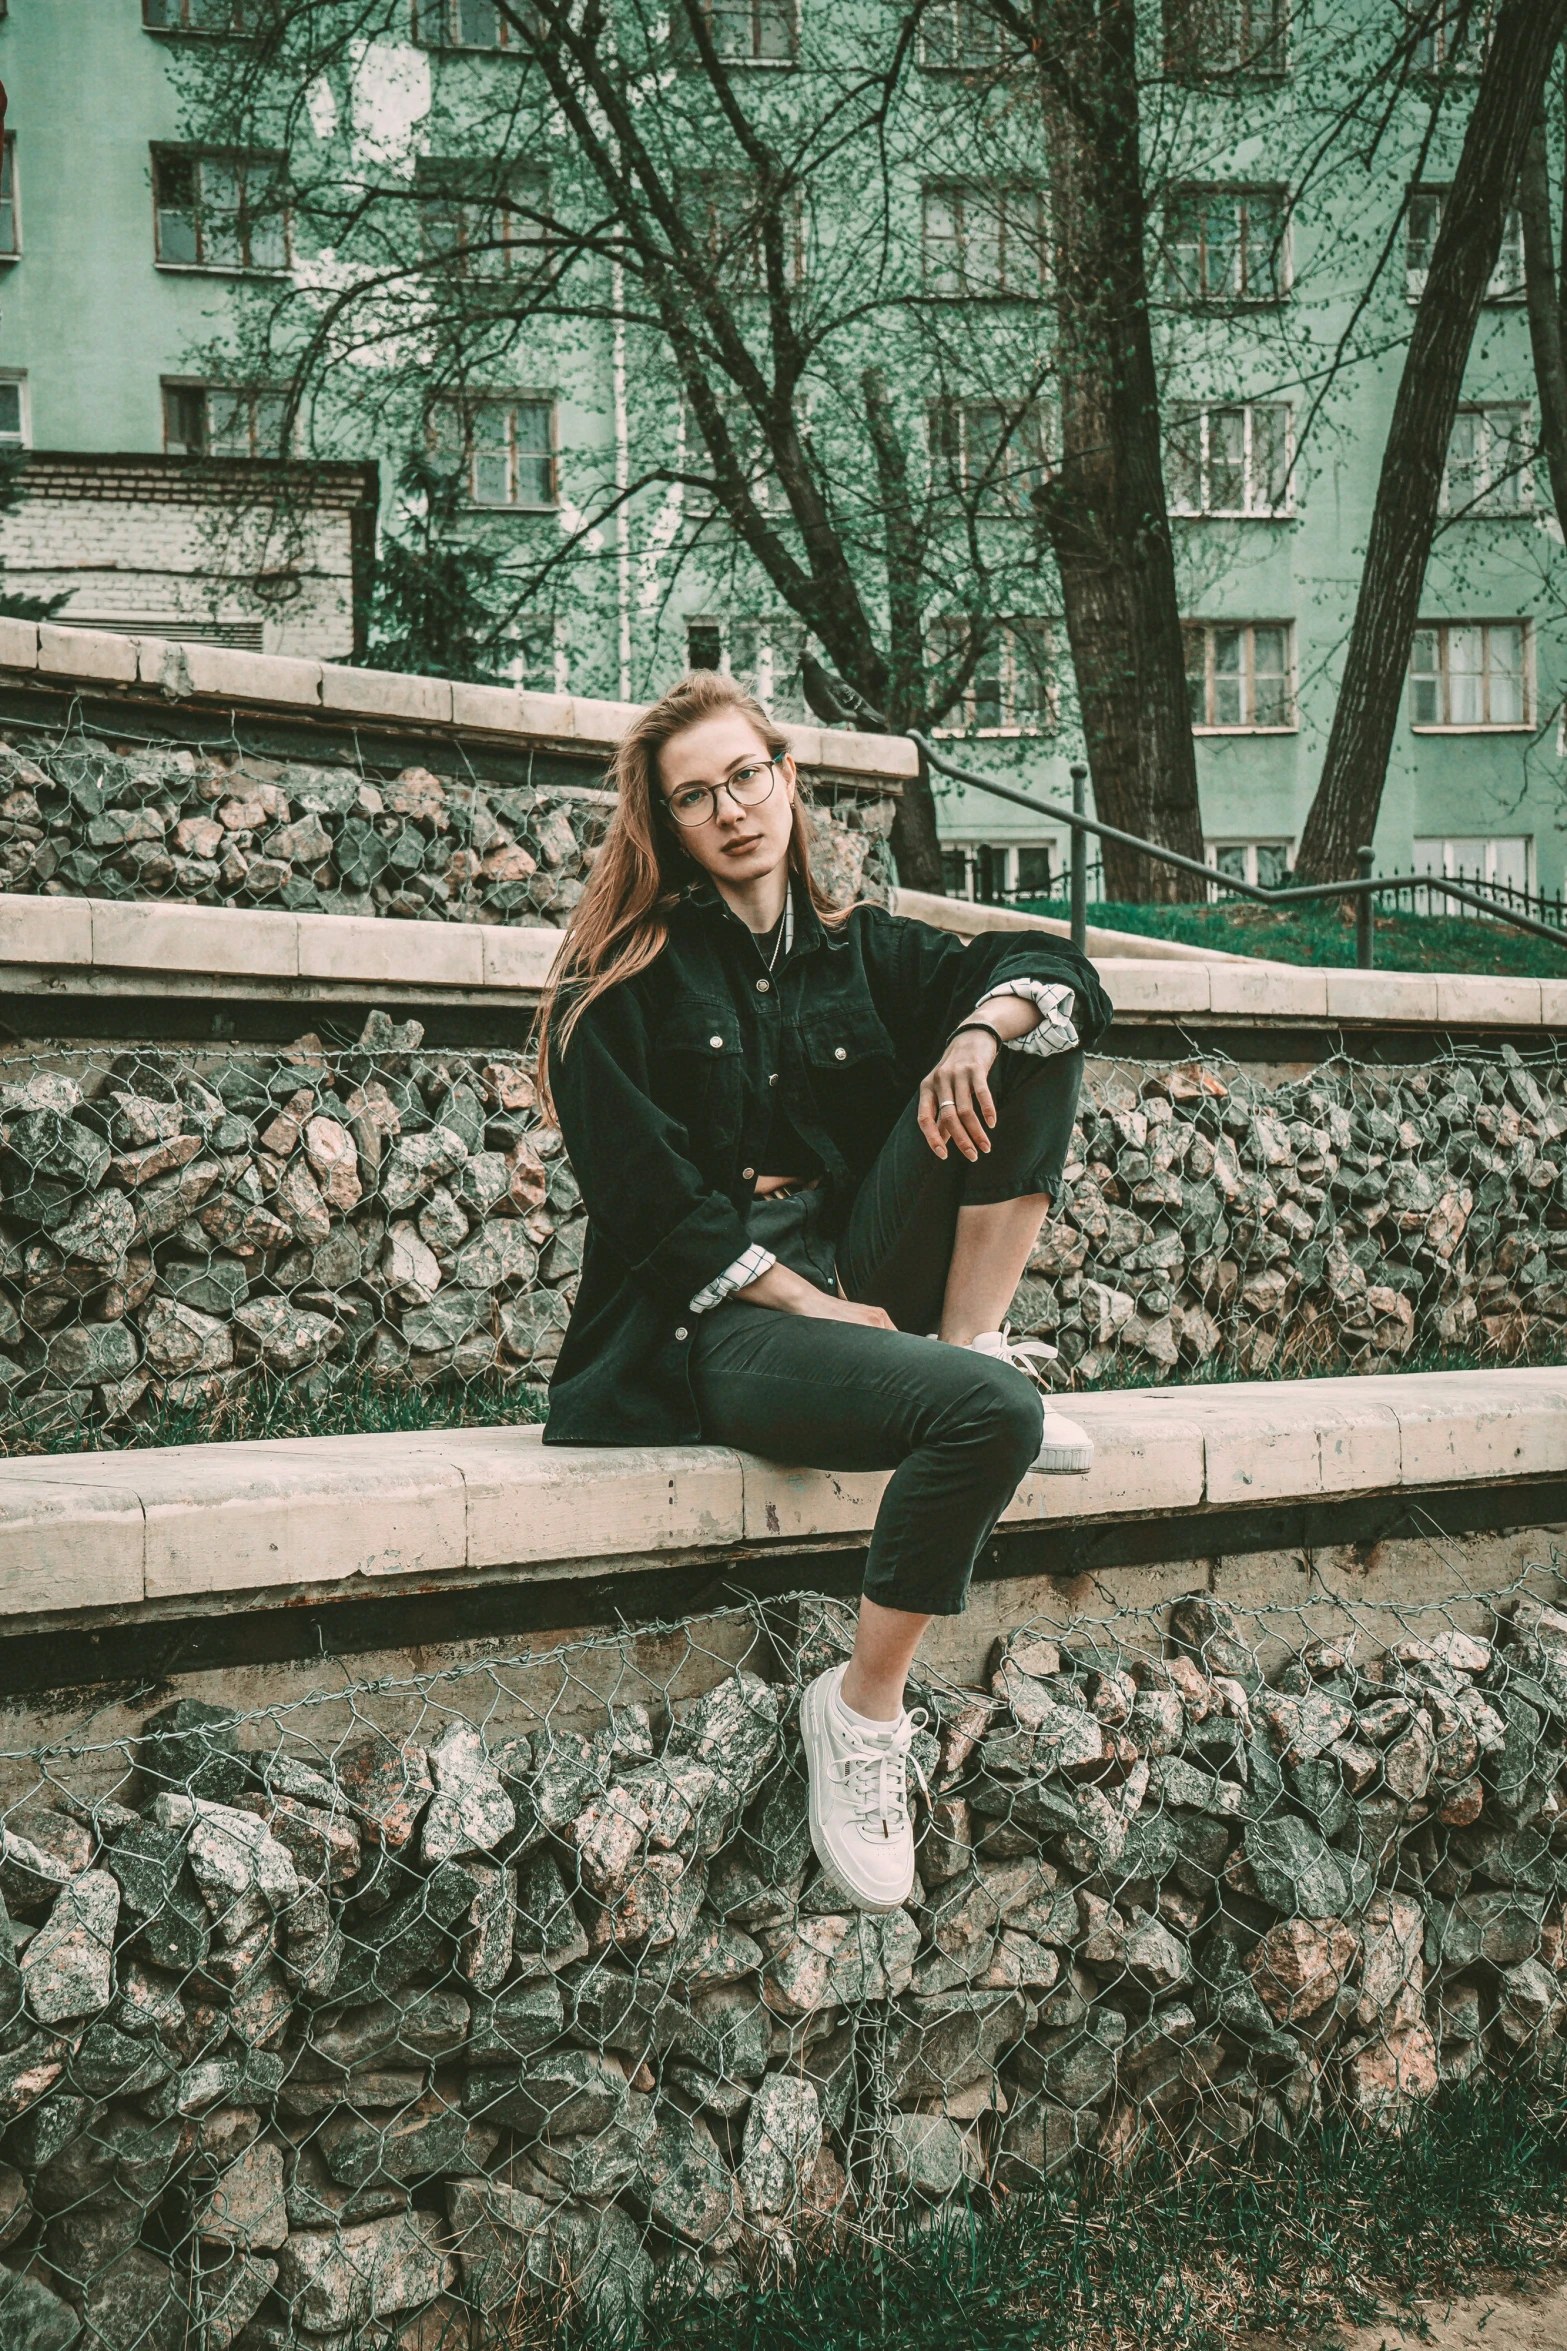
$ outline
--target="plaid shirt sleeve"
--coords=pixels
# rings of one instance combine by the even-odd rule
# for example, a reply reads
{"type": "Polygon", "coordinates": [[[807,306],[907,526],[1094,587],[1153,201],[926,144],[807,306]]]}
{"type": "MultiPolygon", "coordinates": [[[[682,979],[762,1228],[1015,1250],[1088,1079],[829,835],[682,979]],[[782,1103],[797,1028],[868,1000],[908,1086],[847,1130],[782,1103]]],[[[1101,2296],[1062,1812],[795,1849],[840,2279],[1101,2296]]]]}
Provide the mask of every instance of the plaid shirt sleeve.
{"type": "Polygon", "coordinates": [[[1041,1016],[1035,1029],[1026,1035],[1006,1042],[1009,1049],[1041,1057],[1071,1051],[1081,1042],[1074,1024],[1075,992],[1069,985],[1018,978],[996,987],[976,1008],[976,1014],[982,1014],[986,1005],[1002,997],[1017,997],[1033,1002],[1041,1016]]]}
{"type": "Polygon", "coordinates": [[[777,1262],[774,1254],[757,1244],[752,1245],[690,1300],[690,1312],[701,1314],[714,1309],[733,1293],[757,1280],[777,1262]]]}

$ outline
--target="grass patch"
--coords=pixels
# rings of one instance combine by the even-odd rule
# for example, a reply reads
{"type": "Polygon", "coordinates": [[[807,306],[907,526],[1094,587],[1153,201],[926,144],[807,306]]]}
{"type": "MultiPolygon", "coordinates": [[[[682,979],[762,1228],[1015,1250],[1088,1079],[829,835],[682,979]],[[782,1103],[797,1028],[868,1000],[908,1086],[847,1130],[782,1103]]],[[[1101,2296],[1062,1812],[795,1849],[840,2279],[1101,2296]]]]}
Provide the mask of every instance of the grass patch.
{"type": "MultiPolygon", "coordinates": [[[[1210,905],[1152,906],[1105,902],[1088,905],[1089,925],[1289,963],[1316,966],[1353,967],[1357,959],[1353,901],[1330,901],[1309,908],[1283,909],[1232,901],[1210,905]]],[[[1375,922],[1375,964],[1384,969],[1538,977],[1567,977],[1567,931],[1560,947],[1499,923],[1444,916],[1378,912],[1375,922]]],[[[1020,910],[1068,920],[1069,908],[1065,900],[1020,901],[1020,910]]]]}
{"type": "MultiPolygon", "coordinates": [[[[1118,2176],[1101,2172],[1005,2201],[892,2248],[857,2246],[803,2260],[791,2279],[753,2287],[723,2305],[653,2307],[643,2339],[647,2351],[1106,2351],[1158,2345],[1170,2351],[1229,2351],[1251,2331],[1280,2332],[1291,2345],[1312,2343],[1336,2321],[1366,2322],[1413,2296],[1457,2292],[1491,2271],[1526,2278],[1567,2258],[1567,2113],[1560,2092],[1527,2091],[1517,2084],[1449,2094],[1401,2139],[1360,2133],[1337,2121],[1307,2131],[1296,2149],[1268,2163],[1240,2154],[1179,2163],[1153,2151],[1118,2176]]],[[[556,2322],[558,2351],[586,2351],[604,2332],[556,2322]]],[[[519,2330],[514,2351],[534,2341],[519,2330]]]]}

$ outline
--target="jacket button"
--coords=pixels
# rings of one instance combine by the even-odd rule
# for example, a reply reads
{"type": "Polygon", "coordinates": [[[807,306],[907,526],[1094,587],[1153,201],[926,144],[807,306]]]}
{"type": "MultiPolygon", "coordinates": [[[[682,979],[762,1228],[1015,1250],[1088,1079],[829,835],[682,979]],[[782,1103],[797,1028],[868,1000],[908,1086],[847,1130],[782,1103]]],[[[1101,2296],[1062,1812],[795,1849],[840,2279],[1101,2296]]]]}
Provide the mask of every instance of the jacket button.
{"type": "Polygon", "coordinates": [[[721,1050],[724,1042],[722,1036],[718,1034],[714,1034],[710,1039],[710,1045],[713,1050],[721,1050]]]}
{"type": "Polygon", "coordinates": [[[683,1342],[688,1339],[689,1334],[687,1328],[681,1327],[676,1329],[674,1336],[677,1342],[683,1342]]]}
{"type": "Polygon", "coordinates": [[[768,1082],[770,1086],[775,1086],[778,1081],[778,1073],[770,1073],[768,1082]]]}
{"type": "Polygon", "coordinates": [[[753,1167],[745,1167],[742,1171],[742,1179],[746,1181],[754,1180],[756,1171],[753,1167]]]}
{"type": "Polygon", "coordinates": [[[770,981],[765,975],[756,979],[755,986],[758,993],[766,993],[770,991],[770,981]]]}
{"type": "Polygon", "coordinates": [[[834,1057],[837,1062],[844,1062],[847,1058],[847,1053],[845,1048],[841,1046],[834,1049],[834,1057]]]}

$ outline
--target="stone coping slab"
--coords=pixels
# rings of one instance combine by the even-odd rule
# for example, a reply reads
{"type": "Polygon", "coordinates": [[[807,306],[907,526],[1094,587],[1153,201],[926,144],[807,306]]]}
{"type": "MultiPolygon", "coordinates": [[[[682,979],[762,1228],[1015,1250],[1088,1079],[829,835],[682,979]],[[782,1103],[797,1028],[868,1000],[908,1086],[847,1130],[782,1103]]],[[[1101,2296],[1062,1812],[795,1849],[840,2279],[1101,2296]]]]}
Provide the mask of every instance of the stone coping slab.
{"type": "MultiPolygon", "coordinates": [[[[147,1603],[200,1611],[255,1604],[258,1596],[414,1588],[498,1570],[545,1579],[716,1552],[743,1555],[864,1541],[887,1477],[794,1469],[717,1447],[545,1449],[534,1426],[36,1456],[0,1462],[0,1616],[17,1629],[45,1618],[130,1616],[147,1603]]],[[[1026,1479],[1007,1515],[1008,1525],[1196,1516],[1208,1511],[1561,1476],[1567,1469],[1567,1367],[1176,1387],[1090,1395],[1067,1400],[1097,1444],[1090,1475],[1026,1479]]]]}
{"type": "MultiPolygon", "coordinates": [[[[344,996],[391,995],[412,1001],[532,1001],[545,983],[563,934],[554,927],[466,924],[182,904],[0,894],[0,989],[68,988],[90,981],[109,992],[344,996]]],[[[1567,980],[1310,969],[1241,958],[1156,961],[1119,933],[1089,933],[1092,956],[1122,1020],[1221,1021],[1238,1026],[1555,1030],[1567,1027],[1567,980]]],[[[995,927],[995,909],[896,891],[894,909],[973,936],[995,927]]],[[[1066,926],[1021,916],[1007,926],[1059,932],[1066,926]]]]}
{"type": "MultiPolygon", "coordinates": [[[[128,695],[156,696],[164,705],[287,712],[379,727],[436,729],[553,745],[608,757],[645,705],[414,676],[184,641],[0,618],[0,672],[21,673],[44,684],[89,685],[128,695]]],[[[918,754],[911,741],[801,724],[781,727],[799,764],[850,786],[861,782],[883,791],[917,772],[918,754]]]]}

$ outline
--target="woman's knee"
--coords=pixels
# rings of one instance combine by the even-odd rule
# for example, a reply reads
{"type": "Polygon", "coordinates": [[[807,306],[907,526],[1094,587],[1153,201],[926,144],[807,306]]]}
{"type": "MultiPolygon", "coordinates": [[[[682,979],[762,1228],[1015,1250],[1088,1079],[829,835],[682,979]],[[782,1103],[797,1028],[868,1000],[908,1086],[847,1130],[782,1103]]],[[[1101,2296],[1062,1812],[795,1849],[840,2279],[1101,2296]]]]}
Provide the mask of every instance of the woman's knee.
{"type": "Polygon", "coordinates": [[[999,1474],[1019,1480],[1036,1458],[1042,1438],[1043,1408],[1039,1394],[1025,1374],[1008,1364],[983,1359],[972,1392],[967,1415],[974,1437],[995,1460],[999,1474]]]}

